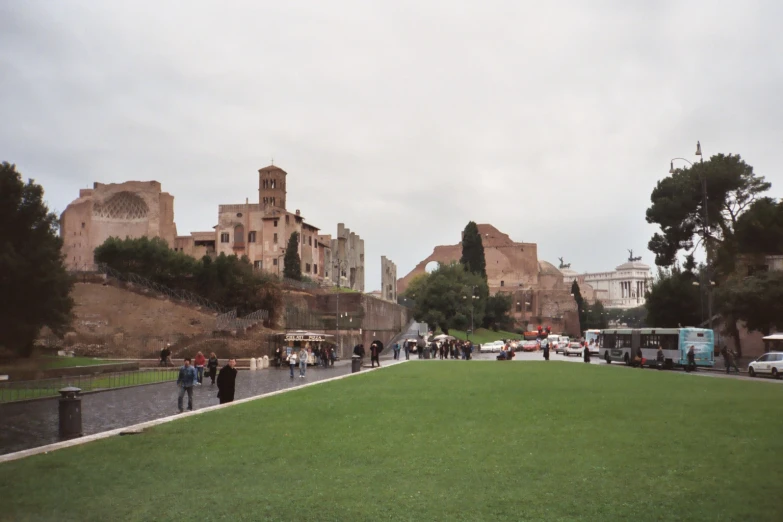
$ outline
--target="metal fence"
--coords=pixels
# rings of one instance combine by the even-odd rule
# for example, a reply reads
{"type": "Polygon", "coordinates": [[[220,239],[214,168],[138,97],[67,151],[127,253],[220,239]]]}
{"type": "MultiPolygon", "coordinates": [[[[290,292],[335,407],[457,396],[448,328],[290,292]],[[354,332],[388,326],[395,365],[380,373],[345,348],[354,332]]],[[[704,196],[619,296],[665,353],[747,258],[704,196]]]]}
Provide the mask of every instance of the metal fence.
{"type": "Polygon", "coordinates": [[[177,380],[178,368],[161,368],[157,369],[123,372],[118,372],[23,381],[8,381],[0,382],[0,403],[48,397],[55,397],[59,395],[59,390],[67,386],[75,386],[85,392],[177,380]]]}
{"type": "Polygon", "coordinates": [[[238,319],[236,309],[216,317],[216,330],[221,331],[225,331],[242,330],[250,328],[260,323],[267,321],[270,313],[266,310],[260,309],[238,319]]]}

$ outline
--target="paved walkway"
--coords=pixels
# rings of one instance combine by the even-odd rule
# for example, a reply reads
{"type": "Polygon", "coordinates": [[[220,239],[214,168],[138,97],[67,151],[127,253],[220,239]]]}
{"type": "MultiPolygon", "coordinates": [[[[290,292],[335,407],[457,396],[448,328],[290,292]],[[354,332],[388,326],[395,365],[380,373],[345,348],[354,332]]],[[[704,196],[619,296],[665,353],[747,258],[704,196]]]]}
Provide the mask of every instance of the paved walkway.
{"type": "MultiPolygon", "coordinates": [[[[107,391],[85,395],[82,400],[83,430],[86,435],[128,426],[172,415],[177,413],[177,386],[172,382],[107,391]]],[[[52,443],[59,441],[58,430],[58,398],[42,400],[0,404],[0,455],[52,443]]],[[[288,368],[280,369],[273,368],[253,372],[240,370],[237,379],[235,399],[241,399],[290,388],[340,375],[350,373],[352,364],[348,361],[337,361],[334,367],[328,369],[313,367],[308,368],[304,379],[299,378],[297,368],[294,379],[290,379],[288,368]]],[[[217,397],[217,387],[209,384],[209,379],[205,377],[205,385],[194,387],[194,410],[219,404],[217,397]]]]}

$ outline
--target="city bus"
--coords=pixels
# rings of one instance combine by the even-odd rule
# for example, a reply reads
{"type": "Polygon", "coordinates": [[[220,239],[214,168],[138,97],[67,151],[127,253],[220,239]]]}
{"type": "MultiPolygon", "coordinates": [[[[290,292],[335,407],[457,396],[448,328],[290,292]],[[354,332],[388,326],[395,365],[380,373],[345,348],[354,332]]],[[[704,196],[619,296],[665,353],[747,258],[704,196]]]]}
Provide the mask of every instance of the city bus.
{"type": "Polygon", "coordinates": [[[712,367],[714,363],[714,334],[712,330],[688,327],[690,328],[653,328],[631,329],[612,329],[602,330],[599,336],[599,356],[609,363],[613,361],[631,364],[638,349],[641,348],[643,358],[647,359],[649,365],[655,364],[657,356],[657,347],[661,346],[664,353],[664,364],[665,368],[683,367],[687,365],[687,353],[690,347],[694,347],[696,367],[712,367]]]}
{"type": "Polygon", "coordinates": [[[599,354],[598,343],[601,330],[595,329],[590,329],[585,331],[584,335],[584,339],[587,345],[590,350],[591,354],[599,354]]]}

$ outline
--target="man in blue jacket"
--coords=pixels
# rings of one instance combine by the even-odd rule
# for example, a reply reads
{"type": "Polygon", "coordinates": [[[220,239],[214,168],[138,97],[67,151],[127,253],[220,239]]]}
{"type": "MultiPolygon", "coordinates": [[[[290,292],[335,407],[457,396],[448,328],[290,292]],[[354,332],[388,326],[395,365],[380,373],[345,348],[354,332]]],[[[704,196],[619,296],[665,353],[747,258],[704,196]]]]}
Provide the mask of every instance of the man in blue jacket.
{"type": "Polygon", "coordinates": [[[177,383],[179,388],[178,401],[178,409],[181,414],[183,411],[183,398],[186,392],[188,396],[188,410],[193,411],[193,387],[197,379],[196,369],[191,364],[191,358],[184,358],[184,365],[180,368],[177,383]]]}

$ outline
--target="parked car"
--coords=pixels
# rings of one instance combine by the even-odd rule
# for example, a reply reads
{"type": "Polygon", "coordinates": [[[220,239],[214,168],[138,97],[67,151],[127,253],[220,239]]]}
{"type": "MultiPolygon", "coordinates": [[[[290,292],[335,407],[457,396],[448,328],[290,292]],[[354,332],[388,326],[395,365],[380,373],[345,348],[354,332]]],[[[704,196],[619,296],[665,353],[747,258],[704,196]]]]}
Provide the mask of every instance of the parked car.
{"type": "Polygon", "coordinates": [[[584,348],[581,342],[575,341],[571,341],[563,348],[563,354],[567,356],[574,355],[583,355],[583,350],[584,348]]]}
{"type": "Polygon", "coordinates": [[[486,343],[481,345],[481,352],[499,352],[505,343],[502,341],[492,341],[494,342],[486,343]]]}
{"type": "Polygon", "coordinates": [[[522,341],[520,344],[520,349],[525,352],[532,352],[537,350],[538,348],[538,344],[536,340],[531,341],[527,340],[529,341],[522,341]]]}
{"type": "Polygon", "coordinates": [[[754,361],[750,362],[748,368],[748,372],[751,377],[754,377],[758,374],[769,374],[774,378],[779,379],[783,373],[783,352],[770,352],[761,356],[754,361]]]}

